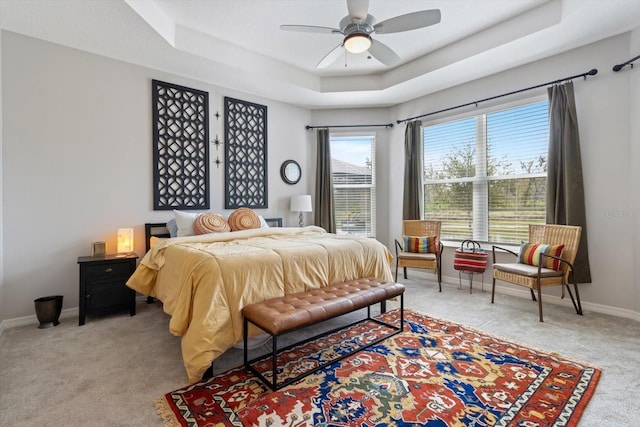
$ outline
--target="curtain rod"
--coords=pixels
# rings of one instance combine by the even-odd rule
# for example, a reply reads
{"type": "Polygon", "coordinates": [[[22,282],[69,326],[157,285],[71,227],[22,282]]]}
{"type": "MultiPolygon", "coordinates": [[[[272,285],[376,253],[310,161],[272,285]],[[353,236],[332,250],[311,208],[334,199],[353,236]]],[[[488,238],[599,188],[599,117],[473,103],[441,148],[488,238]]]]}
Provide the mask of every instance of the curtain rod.
{"type": "Polygon", "coordinates": [[[479,100],[440,110],[417,116],[400,120],[396,120],[398,124],[420,118],[468,106],[473,105],[477,105],[479,103],[495,99],[522,92],[538,88],[565,81],[572,80],[583,76],[586,81],[586,76],[592,76],[597,74],[598,70],[594,68],[587,72],[580,74],[568,77],[545,83],[514,91],[479,100]]]}
{"type": "Polygon", "coordinates": [[[367,127],[386,127],[384,128],[392,127],[394,126],[392,122],[388,124],[383,124],[361,125],[333,125],[315,126],[307,125],[305,126],[306,130],[309,130],[321,128],[346,128],[367,127]]]}
{"type": "Polygon", "coordinates": [[[637,56],[621,64],[618,64],[616,65],[612,68],[614,72],[618,72],[619,71],[627,65],[631,64],[630,65],[632,69],[633,67],[633,62],[640,58],[640,55],[637,56]]]}

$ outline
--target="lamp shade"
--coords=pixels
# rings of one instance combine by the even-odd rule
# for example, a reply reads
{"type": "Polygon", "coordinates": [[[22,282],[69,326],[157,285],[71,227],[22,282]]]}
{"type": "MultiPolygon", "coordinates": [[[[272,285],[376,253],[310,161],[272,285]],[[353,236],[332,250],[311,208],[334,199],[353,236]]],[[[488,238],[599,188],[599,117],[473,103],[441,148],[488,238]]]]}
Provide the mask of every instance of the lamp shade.
{"type": "Polygon", "coordinates": [[[344,41],[344,48],[348,51],[352,53],[361,53],[369,49],[371,45],[371,38],[368,34],[360,33],[352,33],[347,36],[344,41]]]}
{"type": "Polygon", "coordinates": [[[134,230],[131,228],[119,228],[117,234],[117,253],[125,253],[132,252],[133,250],[134,230]]]}
{"type": "Polygon", "coordinates": [[[294,212],[312,212],[312,200],[310,195],[297,195],[291,197],[290,206],[290,210],[294,212]]]}

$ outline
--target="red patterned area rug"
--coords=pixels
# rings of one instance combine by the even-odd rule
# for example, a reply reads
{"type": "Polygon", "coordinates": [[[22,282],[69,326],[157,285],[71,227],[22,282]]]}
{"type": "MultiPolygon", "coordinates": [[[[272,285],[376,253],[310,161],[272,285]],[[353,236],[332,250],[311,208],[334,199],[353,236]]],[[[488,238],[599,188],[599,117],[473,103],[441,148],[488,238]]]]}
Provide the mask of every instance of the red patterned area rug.
{"type": "MultiPolygon", "coordinates": [[[[494,337],[477,330],[406,309],[404,332],[346,358],[274,393],[242,366],[167,394],[156,401],[158,411],[167,426],[435,426],[575,426],[593,394],[601,373],[598,369],[552,354],[494,337]]],[[[283,372],[278,374],[278,382],[317,365],[327,358],[332,359],[343,351],[389,331],[376,323],[371,322],[354,326],[292,349],[277,358],[283,372]]],[[[270,362],[254,365],[269,378],[270,362]]],[[[382,315],[387,322],[398,318],[398,310],[382,315]]]]}

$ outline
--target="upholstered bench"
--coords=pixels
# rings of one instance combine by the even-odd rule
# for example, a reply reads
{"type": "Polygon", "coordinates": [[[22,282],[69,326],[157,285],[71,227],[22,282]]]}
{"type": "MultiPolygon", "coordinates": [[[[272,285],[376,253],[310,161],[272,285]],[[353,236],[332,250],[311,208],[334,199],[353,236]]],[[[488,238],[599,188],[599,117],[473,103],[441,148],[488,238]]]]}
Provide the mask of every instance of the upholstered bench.
{"type": "MultiPolygon", "coordinates": [[[[260,378],[270,389],[277,390],[355,352],[375,344],[403,330],[403,295],[405,288],[402,284],[371,278],[361,278],[320,288],[287,295],[248,305],[243,308],[242,312],[244,319],[244,365],[260,378]],[[291,346],[278,350],[277,345],[277,338],[286,333],[364,308],[367,307],[367,318],[347,326],[370,320],[390,328],[392,332],[340,357],[323,364],[296,377],[288,379],[279,385],[277,381],[277,354],[290,348],[291,346]],[[251,365],[257,361],[264,359],[264,355],[248,361],[248,334],[249,322],[268,333],[272,338],[272,378],[270,382],[251,365]],[[380,302],[383,312],[386,300],[400,296],[400,313],[399,326],[390,324],[371,316],[370,306],[380,302]]],[[[303,343],[346,327],[346,326],[312,337],[303,343]]]]}

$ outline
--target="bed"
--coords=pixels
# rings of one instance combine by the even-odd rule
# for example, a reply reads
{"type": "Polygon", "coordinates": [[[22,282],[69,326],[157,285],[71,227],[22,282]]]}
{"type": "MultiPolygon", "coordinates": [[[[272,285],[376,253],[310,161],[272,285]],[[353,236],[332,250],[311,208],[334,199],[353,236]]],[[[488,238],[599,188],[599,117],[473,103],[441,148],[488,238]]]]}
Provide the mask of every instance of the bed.
{"type": "MultiPolygon", "coordinates": [[[[127,283],[129,287],[147,296],[157,298],[163,302],[163,309],[170,317],[169,328],[171,333],[180,337],[183,360],[189,381],[199,381],[215,359],[235,344],[242,341],[242,309],[245,305],[284,295],[363,277],[372,277],[392,281],[391,266],[392,256],[388,249],[375,239],[331,234],[319,227],[312,226],[297,228],[265,228],[182,237],[167,238],[167,230],[160,224],[145,224],[150,239],[160,237],[148,251],[127,283]]],[[[256,328],[250,335],[258,333],[256,328]]]]}

